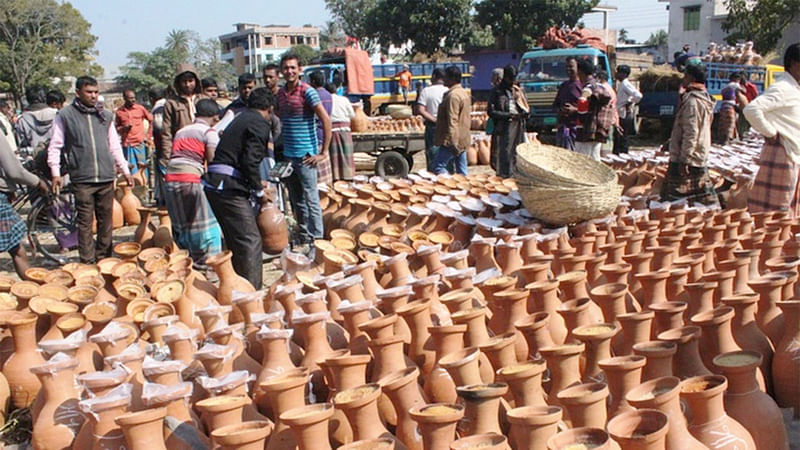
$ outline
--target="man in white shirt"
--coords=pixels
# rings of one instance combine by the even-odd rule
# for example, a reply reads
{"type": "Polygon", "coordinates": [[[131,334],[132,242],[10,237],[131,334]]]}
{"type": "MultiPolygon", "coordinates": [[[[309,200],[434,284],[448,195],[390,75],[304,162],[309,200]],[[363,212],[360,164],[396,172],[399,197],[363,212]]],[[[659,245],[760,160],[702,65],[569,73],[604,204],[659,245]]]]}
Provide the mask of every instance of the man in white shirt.
{"type": "Polygon", "coordinates": [[[753,129],[762,134],[766,139],[760,158],[760,167],[748,197],[748,208],[751,212],[784,210],[788,210],[792,218],[800,216],[800,185],[798,178],[800,167],[800,42],[787,47],[784,58],[785,74],[762,94],[749,103],[744,109],[743,113],[753,129]]]}
{"type": "Polygon", "coordinates": [[[636,106],[641,100],[643,95],[633,84],[628,78],[631,72],[630,66],[626,65],[621,65],[617,67],[616,78],[618,82],[616,106],[619,118],[619,126],[616,130],[615,135],[613,154],[628,153],[629,147],[629,137],[636,134],[635,124],[636,120],[636,106]]]}
{"type": "Polygon", "coordinates": [[[422,116],[425,122],[425,145],[426,167],[428,171],[432,171],[434,156],[433,150],[434,146],[434,139],[436,127],[436,118],[439,106],[444,95],[449,90],[444,84],[444,71],[438,68],[433,70],[431,77],[431,85],[423,89],[416,102],[417,114],[422,116]]]}

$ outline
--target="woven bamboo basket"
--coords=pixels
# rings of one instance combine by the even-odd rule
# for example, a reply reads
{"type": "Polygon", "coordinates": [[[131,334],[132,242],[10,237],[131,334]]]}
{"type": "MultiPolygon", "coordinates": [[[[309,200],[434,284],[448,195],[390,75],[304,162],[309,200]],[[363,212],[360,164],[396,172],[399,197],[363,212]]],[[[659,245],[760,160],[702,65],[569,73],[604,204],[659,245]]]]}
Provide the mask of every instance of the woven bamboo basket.
{"type": "Polygon", "coordinates": [[[585,155],[557,147],[543,144],[536,141],[520,144],[517,148],[516,166],[518,178],[533,184],[569,187],[593,186],[607,183],[616,180],[616,173],[608,166],[585,155]]]}
{"type": "Polygon", "coordinates": [[[622,186],[616,183],[616,177],[609,182],[592,186],[586,186],[569,188],[561,187],[547,187],[525,183],[518,180],[518,189],[524,205],[532,216],[546,223],[559,226],[581,222],[605,216],[611,213],[618,204],[622,190],[622,186]]]}

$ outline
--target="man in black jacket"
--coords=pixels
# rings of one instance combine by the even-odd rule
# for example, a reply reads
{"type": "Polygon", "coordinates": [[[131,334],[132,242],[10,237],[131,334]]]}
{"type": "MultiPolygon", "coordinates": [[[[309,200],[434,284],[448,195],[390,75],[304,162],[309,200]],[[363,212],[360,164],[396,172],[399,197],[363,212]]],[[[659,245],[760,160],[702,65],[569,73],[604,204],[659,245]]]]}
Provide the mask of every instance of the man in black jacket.
{"type": "Polygon", "coordinates": [[[261,289],[262,279],[262,242],[250,197],[256,197],[259,203],[266,200],[262,187],[259,166],[265,155],[270,135],[270,110],[272,106],[272,94],[265,88],[258,88],[251,92],[247,100],[247,108],[236,116],[224,132],[218,145],[213,159],[204,178],[205,191],[211,207],[222,229],[227,247],[232,251],[232,262],[236,273],[245,278],[257,289],[261,289]]]}

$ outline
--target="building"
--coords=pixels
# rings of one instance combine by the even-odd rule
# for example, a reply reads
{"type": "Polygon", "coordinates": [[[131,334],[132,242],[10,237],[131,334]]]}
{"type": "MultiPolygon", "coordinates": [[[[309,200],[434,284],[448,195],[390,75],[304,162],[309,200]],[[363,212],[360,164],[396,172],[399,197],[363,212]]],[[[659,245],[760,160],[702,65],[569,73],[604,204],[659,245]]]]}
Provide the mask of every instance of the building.
{"type": "Polygon", "coordinates": [[[305,44],[315,49],[319,49],[319,28],[311,26],[294,27],[287,25],[268,25],[264,26],[246,23],[237,23],[235,32],[219,36],[221,44],[221,59],[233,65],[238,74],[248,72],[260,75],[262,66],[272,63],[277,63],[283,53],[295,45],[305,44]]]}

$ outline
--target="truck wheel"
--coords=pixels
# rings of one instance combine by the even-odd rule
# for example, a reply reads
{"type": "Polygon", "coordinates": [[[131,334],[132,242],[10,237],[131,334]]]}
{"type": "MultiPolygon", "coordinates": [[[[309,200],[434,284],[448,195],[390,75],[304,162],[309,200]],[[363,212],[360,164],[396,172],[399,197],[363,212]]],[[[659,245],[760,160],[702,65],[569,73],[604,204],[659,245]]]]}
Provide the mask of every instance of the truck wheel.
{"type": "Polygon", "coordinates": [[[375,171],[378,176],[385,177],[404,177],[408,175],[409,171],[409,166],[408,162],[404,156],[398,152],[394,151],[386,151],[378,156],[375,166],[375,171]]]}

